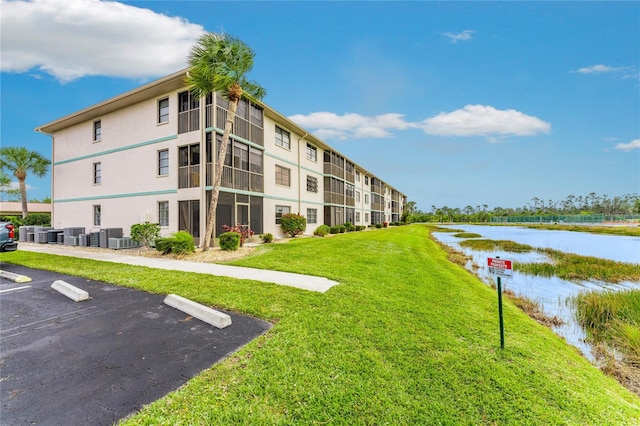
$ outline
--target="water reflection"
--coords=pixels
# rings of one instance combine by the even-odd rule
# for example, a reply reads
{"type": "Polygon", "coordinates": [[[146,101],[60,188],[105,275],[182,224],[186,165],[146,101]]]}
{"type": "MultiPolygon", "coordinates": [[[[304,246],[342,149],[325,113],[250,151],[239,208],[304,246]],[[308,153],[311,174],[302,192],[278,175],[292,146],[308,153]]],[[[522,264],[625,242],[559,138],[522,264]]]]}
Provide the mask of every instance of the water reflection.
{"type": "MultiPolygon", "coordinates": [[[[474,225],[455,225],[454,228],[479,234],[483,238],[495,240],[508,240],[541,248],[551,248],[565,252],[633,263],[640,263],[640,237],[631,237],[591,234],[579,232],[541,230],[516,227],[501,227],[474,225]]],[[[640,289],[640,282],[625,282],[614,284],[595,281],[569,281],[554,277],[543,277],[528,275],[514,271],[513,276],[502,280],[504,288],[538,303],[541,309],[546,315],[559,317],[565,324],[553,328],[555,332],[580,350],[590,360],[595,360],[590,347],[585,342],[585,333],[576,323],[573,307],[566,301],[582,291],[605,290],[620,290],[630,288],[640,289]]],[[[517,253],[495,250],[490,252],[473,250],[459,246],[462,239],[449,232],[434,232],[434,237],[439,241],[473,258],[465,267],[476,274],[486,283],[495,283],[495,277],[490,274],[486,266],[488,257],[499,257],[522,263],[551,261],[546,255],[533,251],[525,253],[517,253]]]]}

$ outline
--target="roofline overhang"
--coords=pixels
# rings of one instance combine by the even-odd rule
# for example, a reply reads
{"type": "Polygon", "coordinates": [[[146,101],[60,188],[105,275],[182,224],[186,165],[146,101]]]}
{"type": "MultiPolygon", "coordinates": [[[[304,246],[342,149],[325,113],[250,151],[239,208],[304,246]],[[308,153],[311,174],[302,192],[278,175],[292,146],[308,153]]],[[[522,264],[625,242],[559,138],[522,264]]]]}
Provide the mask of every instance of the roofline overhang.
{"type": "Polygon", "coordinates": [[[154,81],[122,94],[68,115],[33,129],[37,132],[50,135],[59,130],[87,121],[98,118],[101,116],[155,96],[159,96],[169,91],[178,89],[185,86],[184,79],[188,69],[184,69],[154,81]]]}

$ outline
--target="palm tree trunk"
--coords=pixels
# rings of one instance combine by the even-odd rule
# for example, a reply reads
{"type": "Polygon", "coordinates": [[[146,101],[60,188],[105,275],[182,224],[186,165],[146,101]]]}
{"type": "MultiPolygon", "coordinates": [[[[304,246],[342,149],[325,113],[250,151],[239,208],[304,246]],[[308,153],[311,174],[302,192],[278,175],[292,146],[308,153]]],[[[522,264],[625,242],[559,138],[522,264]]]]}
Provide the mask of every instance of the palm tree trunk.
{"type": "Polygon", "coordinates": [[[25,179],[19,179],[19,187],[21,196],[21,200],[22,218],[25,219],[28,213],[26,188],[25,179]]]}
{"type": "MultiPolygon", "coordinates": [[[[205,251],[209,250],[210,242],[212,237],[216,219],[216,213],[219,195],[219,189],[221,184],[224,165],[224,161],[226,156],[227,148],[230,135],[237,110],[238,100],[229,100],[229,107],[223,136],[220,147],[216,164],[212,193],[209,207],[208,218],[204,241],[202,245],[202,250],[205,251]]],[[[215,147],[215,142],[211,145],[215,147]]]]}

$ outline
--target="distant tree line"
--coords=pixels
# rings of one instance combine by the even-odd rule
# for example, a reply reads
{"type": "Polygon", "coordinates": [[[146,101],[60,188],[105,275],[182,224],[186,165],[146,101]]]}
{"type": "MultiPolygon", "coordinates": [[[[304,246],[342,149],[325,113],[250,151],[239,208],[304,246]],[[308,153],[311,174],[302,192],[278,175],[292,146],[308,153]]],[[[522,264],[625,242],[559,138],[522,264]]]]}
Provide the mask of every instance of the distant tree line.
{"type": "Polygon", "coordinates": [[[556,201],[550,199],[546,200],[536,197],[532,198],[530,202],[523,206],[514,208],[506,207],[496,207],[490,210],[487,204],[473,206],[469,205],[461,209],[457,208],[431,206],[431,211],[426,212],[418,209],[415,202],[411,201],[407,203],[403,219],[407,222],[472,222],[477,223],[488,222],[497,217],[537,216],[554,215],[601,215],[606,219],[613,219],[620,216],[640,215],[640,197],[637,193],[611,197],[607,195],[599,195],[593,192],[585,196],[568,195],[564,200],[556,201]]]}

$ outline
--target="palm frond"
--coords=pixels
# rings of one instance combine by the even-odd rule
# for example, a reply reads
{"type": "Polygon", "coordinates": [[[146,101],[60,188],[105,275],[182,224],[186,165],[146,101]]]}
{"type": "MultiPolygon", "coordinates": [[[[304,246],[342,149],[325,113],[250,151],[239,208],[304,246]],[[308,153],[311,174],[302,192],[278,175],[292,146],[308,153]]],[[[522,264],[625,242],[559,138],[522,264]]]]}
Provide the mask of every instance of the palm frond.
{"type": "Polygon", "coordinates": [[[219,92],[227,98],[230,86],[236,83],[254,99],[261,99],[266,91],[255,82],[246,80],[246,75],[253,67],[254,51],[247,45],[235,36],[225,34],[205,33],[195,44],[188,55],[189,69],[185,82],[195,96],[201,97],[211,92],[219,92]]]}

